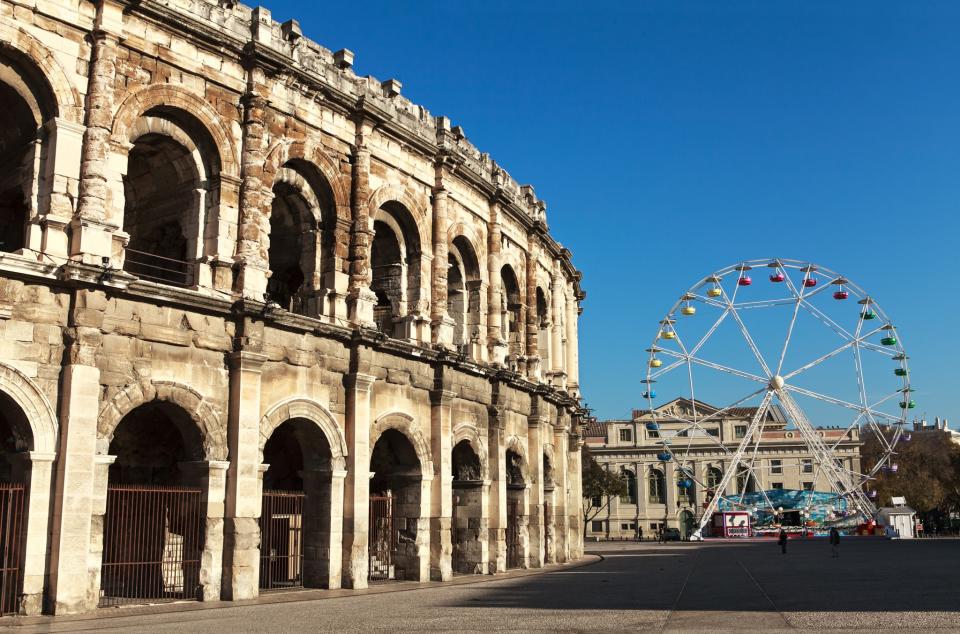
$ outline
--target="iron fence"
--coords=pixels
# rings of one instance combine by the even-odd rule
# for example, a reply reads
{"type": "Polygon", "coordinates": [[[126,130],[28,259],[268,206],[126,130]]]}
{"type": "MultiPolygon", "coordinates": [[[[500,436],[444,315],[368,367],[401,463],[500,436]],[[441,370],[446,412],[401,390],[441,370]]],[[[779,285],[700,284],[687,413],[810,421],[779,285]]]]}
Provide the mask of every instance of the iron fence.
{"type": "Polygon", "coordinates": [[[391,495],[370,495],[369,565],[369,580],[385,580],[394,578],[393,559],[393,553],[396,547],[397,539],[393,514],[393,501],[391,495]]]}
{"type": "Polygon", "coordinates": [[[303,508],[305,496],[304,492],[269,490],[263,492],[260,522],[261,541],[260,572],[259,585],[261,589],[274,589],[303,587],[303,508]]]}
{"type": "Polygon", "coordinates": [[[104,543],[101,576],[100,606],[199,598],[201,557],[203,548],[203,533],[202,494],[200,489],[183,487],[142,485],[110,485],[107,491],[107,506],[104,521],[104,543]]]}
{"type": "Polygon", "coordinates": [[[23,484],[0,483],[0,542],[3,548],[2,557],[0,561],[0,615],[17,614],[19,607],[19,599],[22,589],[22,569],[24,557],[24,545],[25,541],[24,528],[25,515],[24,511],[25,489],[23,484]]]}

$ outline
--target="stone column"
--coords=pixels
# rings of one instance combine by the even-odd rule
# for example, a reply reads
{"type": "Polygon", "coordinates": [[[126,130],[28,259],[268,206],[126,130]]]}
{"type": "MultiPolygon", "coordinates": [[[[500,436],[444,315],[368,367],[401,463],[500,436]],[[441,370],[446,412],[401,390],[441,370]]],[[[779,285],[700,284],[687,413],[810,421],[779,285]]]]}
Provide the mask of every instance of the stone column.
{"type": "Polygon", "coordinates": [[[567,292],[566,351],[567,389],[575,398],[579,398],[578,340],[579,302],[575,296],[572,285],[567,285],[567,292]]]}
{"type": "Polygon", "coordinates": [[[526,347],[525,351],[527,359],[526,367],[528,380],[541,381],[541,370],[538,343],[539,319],[536,290],[537,290],[536,272],[539,247],[539,236],[535,233],[530,233],[528,237],[528,248],[526,254],[525,276],[526,298],[525,304],[526,308],[526,347]]]}
{"type": "Polygon", "coordinates": [[[337,589],[341,587],[342,547],[342,520],[344,480],[347,472],[341,468],[332,471],[320,470],[300,472],[304,485],[305,499],[303,513],[303,578],[305,587],[320,587],[330,589],[337,589]]]}
{"type": "Polygon", "coordinates": [[[186,481],[200,488],[203,493],[201,511],[205,519],[200,570],[201,597],[203,601],[212,601],[219,600],[221,596],[224,555],[224,517],[226,493],[227,473],[230,463],[226,461],[199,461],[180,463],[179,467],[186,481]]]}
{"type": "Polygon", "coordinates": [[[501,250],[501,244],[502,240],[500,218],[500,202],[495,200],[490,202],[490,219],[488,223],[488,275],[489,279],[488,294],[487,342],[490,362],[496,365],[504,365],[508,349],[505,337],[507,333],[501,332],[501,269],[502,265],[501,250]]]}
{"type": "MultiPolygon", "coordinates": [[[[542,436],[545,432],[546,422],[537,412],[528,418],[528,437],[529,475],[530,485],[529,490],[528,509],[529,525],[528,523],[529,554],[528,563],[530,567],[542,567],[545,560],[544,535],[546,530],[543,510],[544,494],[544,476],[542,436]]],[[[542,402],[538,400],[535,408],[543,407],[542,402]]]]}
{"type": "Polygon", "coordinates": [[[370,408],[371,390],[375,377],[367,374],[355,373],[346,376],[346,440],[349,451],[347,458],[347,474],[344,491],[343,514],[343,565],[342,582],[344,587],[356,589],[366,588],[368,584],[369,561],[368,556],[370,455],[370,433],[371,417],[370,408]]]}
{"type": "Polygon", "coordinates": [[[436,182],[433,192],[433,254],[431,275],[432,289],[431,309],[432,343],[452,348],[455,322],[448,313],[448,247],[447,238],[449,223],[447,206],[449,194],[444,184],[445,168],[441,162],[436,167],[436,182]]]}
{"type": "Polygon", "coordinates": [[[329,322],[338,325],[344,325],[348,323],[347,296],[349,285],[350,248],[351,208],[347,205],[337,205],[337,218],[333,231],[333,246],[334,252],[330,258],[330,270],[325,274],[324,285],[326,290],[325,301],[322,314],[329,322]]]}
{"type": "Polygon", "coordinates": [[[457,392],[441,389],[431,391],[431,452],[433,456],[433,482],[430,514],[430,580],[447,581],[453,577],[452,562],[452,537],[451,533],[453,493],[452,484],[452,405],[457,392]]]}
{"type": "Polygon", "coordinates": [[[565,355],[563,345],[563,327],[565,306],[563,276],[559,261],[555,261],[553,274],[551,279],[552,327],[551,338],[552,336],[551,354],[550,358],[552,375],[552,384],[557,387],[564,388],[566,383],[565,355]]]}
{"type": "Polygon", "coordinates": [[[223,599],[238,600],[253,598],[259,594],[259,546],[260,540],[259,519],[261,511],[262,477],[260,449],[261,380],[262,366],[268,357],[252,351],[241,351],[230,354],[230,396],[228,420],[228,441],[231,460],[227,475],[227,484],[224,534],[223,599]]]}
{"type": "Polygon", "coordinates": [[[665,510],[666,523],[665,527],[670,525],[669,522],[675,519],[675,513],[678,504],[676,470],[672,462],[662,463],[659,463],[664,470],[665,494],[665,510]]]}
{"type": "Polygon", "coordinates": [[[37,615],[41,613],[43,606],[48,538],[49,515],[51,498],[52,469],[56,453],[31,452],[13,455],[16,480],[23,482],[27,498],[24,505],[25,517],[23,531],[24,546],[22,596],[18,612],[23,615],[37,615]]]}
{"type": "Polygon", "coordinates": [[[106,223],[107,183],[107,156],[109,149],[109,138],[114,112],[114,98],[118,36],[123,30],[122,3],[107,0],[97,4],[97,15],[91,37],[91,58],[88,77],[85,129],[81,154],[77,209],[71,224],[70,239],[70,256],[89,264],[100,265],[102,257],[110,257],[112,244],[111,232],[115,229],[106,223]]]}
{"type": "MultiPolygon", "coordinates": [[[[239,222],[235,260],[240,270],[238,283],[243,296],[260,301],[265,293],[270,272],[265,239],[269,229],[269,211],[270,197],[265,190],[263,173],[268,143],[265,116],[268,100],[253,91],[247,91],[240,100],[243,110],[241,164],[241,179],[239,197],[239,222]]],[[[254,76],[250,83],[254,83],[262,72],[254,68],[249,73],[254,76]]]]}
{"type": "MultiPolygon", "coordinates": [[[[569,443],[566,423],[553,427],[554,458],[554,483],[555,487],[554,498],[554,536],[556,541],[555,552],[555,563],[564,563],[569,560],[568,537],[570,518],[567,511],[567,506],[570,483],[568,475],[568,449],[569,443]]],[[[576,521],[582,524],[583,520],[582,515],[577,517],[576,521]]]]}
{"type": "Polygon", "coordinates": [[[368,207],[370,196],[369,176],[370,172],[370,152],[367,142],[367,136],[372,129],[371,124],[361,117],[356,121],[356,135],[353,153],[352,190],[351,195],[352,221],[350,251],[350,259],[351,265],[347,305],[349,320],[356,325],[374,327],[373,310],[377,300],[375,294],[370,288],[371,278],[371,250],[373,234],[369,219],[368,207]]]}
{"type": "Polygon", "coordinates": [[[65,330],[66,360],[61,376],[59,445],[52,510],[49,573],[49,592],[53,614],[69,614],[89,611],[95,608],[98,602],[102,541],[102,516],[104,512],[106,480],[106,467],[99,473],[97,460],[105,457],[98,456],[97,417],[100,407],[100,371],[96,363],[96,355],[101,343],[102,310],[106,302],[105,296],[97,291],[76,291],[75,308],[70,317],[70,326],[65,330]],[[101,520],[95,527],[90,518],[101,520]],[[102,475],[102,482],[96,482],[97,475],[102,475]]]}
{"type": "Polygon", "coordinates": [[[491,414],[488,420],[488,465],[491,482],[488,499],[489,536],[488,540],[489,556],[489,570],[491,574],[506,571],[506,547],[507,501],[506,450],[504,439],[503,423],[498,416],[491,414]]]}
{"type": "Polygon", "coordinates": [[[581,440],[575,428],[568,434],[569,455],[567,475],[570,493],[567,500],[569,521],[568,546],[571,561],[583,558],[583,528],[581,507],[583,503],[581,484],[581,440]]]}

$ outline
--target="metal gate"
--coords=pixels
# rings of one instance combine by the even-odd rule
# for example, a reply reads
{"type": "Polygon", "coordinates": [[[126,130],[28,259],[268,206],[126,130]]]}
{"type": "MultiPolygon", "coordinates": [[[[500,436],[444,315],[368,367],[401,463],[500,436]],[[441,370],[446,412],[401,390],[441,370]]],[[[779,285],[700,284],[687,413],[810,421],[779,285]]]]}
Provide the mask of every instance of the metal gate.
{"type": "Polygon", "coordinates": [[[506,537],[507,555],[507,568],[517,568],[521,567],[521,504],[515,501],[508,502],[507,525],[506,537]]]}
{"type": "Polygon", "coordinates": [[[0,484],[0,543],[3,549],[0,565],[0,615],[16,614],[19,608],[18,601],[22,584],[22,565],[24,557],[23,548],[25,543],[24,528],[24,507],[25,489],[23,484],[6,484],[0,484]]]}
{"type": "Polygon", "coordinates": [[[369,580],[385,580],[394,578],[393,554],[396,544],[396,533],[394,527],[392,496],[370,495],[369,565],[369,580]]]}
{"type": "Polygon", "coordinates": [[[198,599],[200,588],[200,566],[203,544],[202,494],[200,489],[183,487],[142,485],[117,485],[108,487],[106,513],[104,520],[104,542],[101,575],[100,607],[151,601],[198,599]]]}
{"type": "Polygon", "coordinates": [[[305,496],[303,492],[268,490],[262,494],[262,510],[259,524],[261,535],[259,588],[270,589],[303,587],[303,547],[302,543],[303,527],[303,504],[305,496]]]}

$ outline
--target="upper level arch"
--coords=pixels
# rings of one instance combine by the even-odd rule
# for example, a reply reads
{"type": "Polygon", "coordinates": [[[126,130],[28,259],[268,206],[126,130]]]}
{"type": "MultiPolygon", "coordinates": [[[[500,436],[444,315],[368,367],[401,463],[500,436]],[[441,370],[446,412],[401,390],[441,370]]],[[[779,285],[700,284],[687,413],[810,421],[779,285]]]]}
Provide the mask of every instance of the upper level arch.
{"type": "Polygon", "coordinates": [[[52,117],[62,117],[75,124],[83,124],[82,101],[78,91],[70,82],[52,52],[35,38],[19,27],[11,25],[4,19],[0,19],[0,65],[15,65],[27,73],[32,91],[39,97],[38,101],[44,122],[52,117]]]}
{"type": "Polygon", "coordinates": [[[331,456],[331,467],[335,470],[345,470],[345,461],[348,451],[346,440],[334,416],[325,408],[314,400],[304,398],[294,397],[275,404],[261,417],[259,450],[262,462],[264,449],[267,442],[278,427],[289,420],[306,420],[317,426],[327,440],[331,456]]]}
{"type": "Polygon", "coordinates": [[[377,442],[384,433],[389,430],[394,430],[402,434],[412,445],[418,460],[422,475],[425,479],[432,478],[433,468],[430,451],[430,447],[414,417],[402,412],[388,412],[378,417],[375,422],[371,425],[369,446],[371,449],[376,446],[377,442]]]}

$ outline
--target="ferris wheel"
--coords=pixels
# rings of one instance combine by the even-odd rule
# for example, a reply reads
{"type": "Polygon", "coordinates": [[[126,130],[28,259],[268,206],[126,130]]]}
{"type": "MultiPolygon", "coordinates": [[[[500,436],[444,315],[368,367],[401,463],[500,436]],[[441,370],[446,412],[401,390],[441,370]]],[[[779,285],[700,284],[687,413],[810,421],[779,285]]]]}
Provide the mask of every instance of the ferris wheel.
{"type": "Polygon", "coordinates": [[[823,266],[795,260],[763,259],[731,265],[706,276],[681,295],[660,322],[649,352],[643,397],[647,400],[646,431],[660,446],[657,458],[668,468],[676,469],[677,486],[708,491],[699,523],[690,538],[699,539],[706,524],[717,510],[736,510],[773,515],[783,511],[780,491],[750,489],[758,482],[775,479],[758,458],[762,446],[801,447],[801,451],[782,450],[774,473],[801,469],[811,481],[794,494],[802,501],[805,517],[813,504],[827,505],[827,520],[863,521],[876,513],[869,484],[879,471],[896,472],[895,447],[903,435],[908,410],[917,406],[911,396],[908,359],[895,327],[876,300],[849,279],[823,266]],[[866,469],[843,450],[853,441],[869,435],[879,444],[878,459],[866,469]],[[709,473],[695,467],[705,454],[721,457],[709,473]],[[667,406],[657,399],[658,393],[668,401],[679,396],[685,407],[667,406]],[[804,455],[803,464],[787,465],[791,455],[804,455]],[[740,420],[733,435],[723,421],[740,420]]]}

